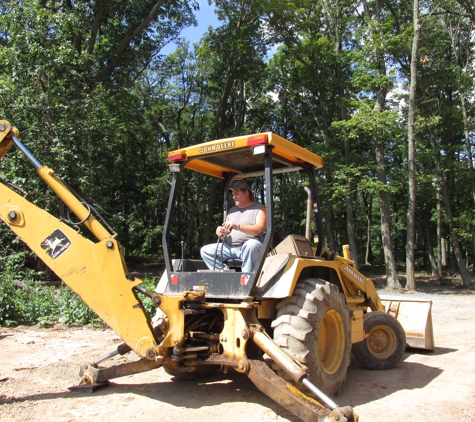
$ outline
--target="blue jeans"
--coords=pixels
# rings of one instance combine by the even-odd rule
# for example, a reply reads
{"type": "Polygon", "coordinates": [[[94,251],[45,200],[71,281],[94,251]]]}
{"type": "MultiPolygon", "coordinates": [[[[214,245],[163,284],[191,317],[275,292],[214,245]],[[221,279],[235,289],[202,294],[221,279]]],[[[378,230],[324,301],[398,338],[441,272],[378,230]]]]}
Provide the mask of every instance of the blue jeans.
{"type": "Polygon", "coordinates": [[[227,265],[222,263],[232,258],[240,259],[243,261],[241,271],[244,272],[252,272],[263,243],[256,239],[250,239],[240,246],[232,246],[225,243],[224,246],[222,243],[216,244],[210,244],[206,245],[201,248],[201,257],[208,267],[210,269],[220,270],[228,269],[227,265]],[[215,261],[215,255],[216,253],[216,263],[215,261]]]}

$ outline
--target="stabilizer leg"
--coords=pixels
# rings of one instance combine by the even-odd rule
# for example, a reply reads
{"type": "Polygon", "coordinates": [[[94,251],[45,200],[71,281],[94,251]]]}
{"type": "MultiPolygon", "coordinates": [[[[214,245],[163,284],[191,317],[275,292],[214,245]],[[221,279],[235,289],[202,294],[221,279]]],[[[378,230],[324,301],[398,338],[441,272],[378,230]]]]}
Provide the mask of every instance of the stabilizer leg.
{"type": "Polygon", "coordinates": [[[107,385],[109,380],[121,377],[149,371],[149,370],[156,369],[162,366],[161,362],[154,361],[144,358],[137,361],[125,363],[105,368],[98,368],[92,364],[85,364],[81,365],[79,374],[81,378],[79,385],[69,387],[70,390],[93,390],[101,386],[107,385]]]}

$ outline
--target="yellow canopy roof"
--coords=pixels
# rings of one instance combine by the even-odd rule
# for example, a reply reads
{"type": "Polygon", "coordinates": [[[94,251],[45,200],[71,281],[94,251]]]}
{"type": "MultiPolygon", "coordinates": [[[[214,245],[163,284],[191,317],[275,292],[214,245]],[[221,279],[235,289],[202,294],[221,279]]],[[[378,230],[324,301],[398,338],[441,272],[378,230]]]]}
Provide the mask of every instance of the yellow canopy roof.
{"type": "Polygon", "coordinates": [[[168,154],[168,160],[173,163],[186,162],[185,167],[192,170],[217,177],[224,178],[226,174],[237,174],[242,178],[256,176],[264,174],[264,161],[263,146],[270,144],[273,148],[273,172],[278,173],[294,171],[299,171],[305,168],[312,167],[317,169],[323,167],[323,158],[271,132],[229,138],[215,140],[173,151],[168,154]]]}

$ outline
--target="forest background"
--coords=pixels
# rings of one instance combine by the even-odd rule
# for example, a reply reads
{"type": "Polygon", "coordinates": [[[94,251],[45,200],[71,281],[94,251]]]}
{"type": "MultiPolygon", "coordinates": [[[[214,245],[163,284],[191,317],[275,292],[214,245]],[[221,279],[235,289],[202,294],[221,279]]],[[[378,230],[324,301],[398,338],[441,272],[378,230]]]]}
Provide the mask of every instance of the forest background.
{"type": "MultiPolygon", "coordinates": [[[[163,260],[161,249],[162,230],[169,193],[168,151],[214,139],[270,130],[323,157],[326,165],[318,173],[319,192],[328,244],[338,252],[347,243],[359,268],[383,267],[390,288],[400,288],[398,274],[406,274],[408,288],[416,288],[411,278],[416,270],[423,270],[441,278],[444,270],[459,274],[463,285],[469,287],[475,259],[474,84],[475,8],[470,0],[254,0],[218,0],[210,3],[220,23],[192,42],[179,38],[184,29],[196,24],[197,1],[166,0],[0,1],[0,118],[19,128],[22,141],[41,163],[48,165],[106,218],[117,233],[127,256],[163,260]]],[[[214,240],[214,229],[222,217],[222,189],[207,177],[185,174],[178,199],[180,203],[171,239],[177,257],[183,247],[188,257],[198,257],[200,246],[214,240]]],[[[66,209],[36,176],[34,167],[17,151],[11,150],[0,163],[0,178],[21,187],[35,203],[58,216],[67,217],[66,209]]],[[[297,176],[285,176],[276,184],[276,233],[305,233],[306,194],[297,176]]],[[[4,276],[41,278],[45,267],[2,223],[0,227],[0,272],[4,276]]]]}

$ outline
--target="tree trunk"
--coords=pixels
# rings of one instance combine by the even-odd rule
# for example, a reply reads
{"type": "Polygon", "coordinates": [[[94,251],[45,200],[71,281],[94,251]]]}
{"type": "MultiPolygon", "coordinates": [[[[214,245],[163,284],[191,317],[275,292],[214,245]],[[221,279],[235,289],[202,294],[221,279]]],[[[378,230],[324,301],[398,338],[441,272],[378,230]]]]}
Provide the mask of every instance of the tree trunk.
{"type": "Polygon", "coordinates": [[[196,217],[198,214],[198,208],[199,200],[203,183],[204,176],[199,174],[198,175],[198,179],[197,188],[193,198],[190,217],[187,231],[186,236],[184,243],[184,248],[186,255],[189,251],[189,247],[191,238],[194,232],[193,228],[196,222],[196,217]]]}
{"type": "MultiPolygon", "coordinates": [[[[469,168],[470,176],[472,183],[472,195],[475,206],[475,174],[473,160],[472,149],[470,137],[470,122],[467,110],[466,97],[466,93],[461,86],[460,93],[461,107],[463,118],[463,124],[465,144],[465,151],[467,155],[467,160],[469,168]]],[[[458,26],[448,25],[448,26],[452,41],[452,48],[456,59],[459,78],[462,81],[471,65],[471,55],[463,54],[460,50],[459,39],[460,35],[458,26]]],[[[475,269],[475,234],[472,230],[472,243],[471,260],[475,269]]],[[[464,7],[468,7],[468,3],[464,7]]]]}
{"type": "Polygon", "coordinates": [[[465,96],[461,94],[461,103],[463,115],[464,127],[465,146],[465,150],[467,154],[467,159],[469,166],[470,173],[472,184],[472,195],[474,202],[475,206],[475,173],[473,161],[472,148],[470,140],[469,123],[469,119],[467,111],[466,104],[465,96]]]}
{"type": "MultiPolygon", "coordinates": [[[[346,219],[347,234],[351,258],[354,262],[356,268],[358,268],[358,262],[357,249],[355,233],[353,194],[354,183],[350,180],[348,186],[348,194],[346,200],[347,208],[346,219]]],[[[344,29],[341,23],[342,6],[337,3],[336,7],[334,8],[333,12],[329,12],[332,6],[329,4],[324,7],[324,10],[327,14],[328,21],[331,22],[329,29],[333,43],[336,58],[340,58],[342,49],[342,39],[341,35],[344,29]]],[[[338,82],[338,99],[340,106],[340,114],[342,121],[348,120],[347,106],[344,100],[345,96],[345,78],[343,75],[341,64],[339,60],[335,61],[335,78],[338,82]]],[[[345,161],[348,166],[352,165],[351,150],[351,145],[349,139],[345,137],[344,145],[345,161]]],[[[330,126],[326,125],[327,129],[330,126]]]]}
{"type": "Polygon", "coordinates": [[[429,211],[424,209],[423,215],[424,229],[427,247],[427,251],[430,265],[431,271],[432,276],[437,277],[438,281],[440,281],[439,273],[438,268],[437,261],[435,257],[431,234],[429,216],[429,211]]]}
{"type": "Polygon", "coordinates": [[[443,267],[446,267],[447,265],[447,253],[446,240],[445,238],[441,238],[441,263],[443,267]]]}
{"type": "MultiPolygon", "coordinates": [[[[339,245],[337,243],[334,235],[333,222],[333,211],[330,201],[324,209],[325,217],[327,242],[330,247],[335,250],[339,249],[339,245]]],[[[324,143],[331,151],[330,140],[330,136],[329,129],[330,123],[327,114],[325,110],[325,104],[323,99],[324,95],[320,95],[320,101],[322,112],[321,117],[323,124],[323,128],[322,130],[324,143]]],[[[330,162],[324,166],[323,170],[325,174],[325,180],[327,181],[328,185],[332,185],[333,181],[332,167],[330,162]]]]}
{"type": "MultiPolygon", "coordinates": [[[[350,179],[348,189],[349,190],[346,201],[347,205],[347,222],[346,222],[351,258],[354,261],[356,269],[358,269],[358,262],[356,241],[355,236],[355,232],[353,198],[353,184],[350,179]]],[[[345,151],[345,161],[347,166],[351,166],[351,148],[350,141],[345,137],[344,147],[345,151]]],[[[347,114],[346,107],[343,103],[343,101],[341,101],[342,104],[340,109],[341,113],[342,120],[347,120],[347,114]]],[[[339,88],[339,92],[340,98],[344,98],[344,89],[340,84],[339,88]]],[[[337,75],[341,73],[341,70],[339,64],[337,64],[337,75]]]]}
{"type": "MultiPolygon", "coordinates": [[[[390,219],[389,206],[389,202],[385,191],[380,190],[379,194],[380,202],[381,222],[382,242],[386,267],[387,285],[389,289],[396,289],[401,287],[397,275],[397,268],[392,243],[390,219]]],[[[383,78],[378,91],[374,108],[374,112],[381,113],[384,109],[387,94],[386,67],[384,53],[378,44],[375,44],[375,51],[379,75],[383,78]]],[[[378,173],[378,180],[383,185],[387,185],[386,170],[386,166],[384,154],[384,147],[383,140],[381,140],[378,133],[375,133],[375,150],[378,173]]],[[[379,4],[376,0],[375,7],[375,18],[378,24],[381,24],[379,4]]],[[[366,14],[369,18],[371,14],[366,0],[363,0],[362,4],[366,14]]],[[[369,19],[368,24],[372,33],[378,35],[378,30],[369,19]]]]}
{"type": "Polygon", "coordinates": [[[462,250],[460,245],[451,207],[449,194],[446,182],[441,169],[441,165],[439,158],[440,153],[437,144],[434,133],[430,132],[430,139],[434,153],[435,163],[441,192],[445,210],[449,225],[452,241],[452,245],[455,258],[460,274],[464,288],[472,286],[470,274],[465,265],[463,257],[462,250]]]}
{"type": "Polygon", "coordinates": [[[417,64],[418,46],[420,34],[419,9],[419,0],[413,0],[413,17],[414,33],[412,49],[411,62],[410,92],[408,118],[408,171],[409,181],[408,179],[409,194],[407,214],[406,265],[406,273],[407,281],[406,288],[411,291],[416,291],[416,286],[414,270],[415,262],[414,250],[415,234],[416,189],[415,158],[415,143],[414,122],[417,79],[417,64]]]}
{"type": "Polygon", "coordinates": [[[472,233],[472,265],[471,263],[472,269],[472,273],[475,273],[475,224],[473,224],[471,225],[472,233]]]}
{"type": "Polygon", "coordinates": [[[356,269],[358,269],[358,264],[357,249],[355,236],[354,221],[354,214],[353,203],[352,192],[350,192],[347,199],[347,228],[351,258],[354,261],[356,269]]]}
{"type": "Polygon", "coordinates": [[[236,108],[235,114],[236,112],[235,123],[235,135],[237,136],[242,134],[242,129],[244,124],[246,112],[246,86],[245,81],[241,79],[239,82],[240,88],[239,92],[237,96],[235,110],[236,108]]]}
{"type": "Polygon", "coordinates": [[[333,212],[329,205],[325,208],[325,214],[326,232],[327,242],[331,249],[335,250],[339,250],[339,245],[337,243],[334,235],[333,226],[333,212]]]}
{"type": "Polygon", "coordinates": [[[225,116],[226,112],[227,104],[235,79],[235,70],[236,64],[234,59],[234,55],[231,51],[229,59],[228,70],[225,85],[224,85],[219,104],[216,113],[214,125],[212,133],[212,138],[215,139],[220,138],[222,135],[225,122],[225,116]]]}
{"type": "Polygon", "coordinates": [[[449,226],[451,234],[453,251],[460,274],[462,281],[463,287],[468,287],[472,286],[470,274],[467,269],[464,262],[462,251],[458,238],[457,231],[454,222],[453,214],[452,214],[449,195],[447,187],[444,181],[441,180],[442,188],[442,193],[446,214],[449,221],[449,226]]]}
{"type": "MultiPolygon", "coordinates": [[[[463,87],[460,87],[460,96],[463,119],[463,124],[465,144],[465,151],[467,155],[467,158],[472,185],[472,196],[475,204],[475,174],[472,153],[472,149],[470,137],[470,121],[467,110],[466,98],[466,94],[463,90],[463,87]]],[[[459,40],[458,39],[459,35],[457,33],[458,31],[450,25],[449,28],[449,33],[451,34],[453,51],[456,58],[458,72],[460,80],[463,80],[463,77],[467,72],[471,65],[470,59],[465,54],[461,54],[458,47],[459,40]]]]}
{"type": "Polygon", "coordinates": [[[442,220],[441,199],[440,188],[438,185],[436,199],[437,203],[437,246],[438,244],[437,253],[438,280],[442,280],[443,276],[442,270],[443,264],[443,260],[442,253],[444,249],[442,247],[442,220]]]}
{"type": "MultiPolygon", "coordinates": [[[[347,197],[347,232],[349,243],[351,257],[355,264],[356,269],[358,269],[358,263],[357,250],[354,226],[355,228],[354,219],[353,194],[353,184],[350,179],[348,189],[349,191],[347,197]]],[[[350,142],[346,137],[345,139],[344,145],[345,151],[345,160],[347,165],[350,166],[351,164],[351,147],[350,142]]],[[[346,108],[342,100],[341,111],[342,120],[347,120],[347,115],[346,108]]],[[[339,87],[340,93],[339,92],[340,98],[344,98],[344,90],[342,86],[339,87]]],[[[338,64],[337,66],[337,74],[340,72],[338,64]]]]}
{"type": "Polygon", "coordinates": [[[372,213],[372,196],[370,196],[369,201],[367,199],[365,195],[363,195],[363,198],[365,206],[367,221],[367,239],[366,246],[365,261],[365,265],[371,265],[370,261],[371,255],[372,257],[371,248],[371,235],[372,213]]]}
{"type": "MultiPolygon", "coordinates": [[[[472,182],[472,194],[475,206],[475,172],[473,163],[473,159],[471,147],[469,128],[469,121],[466,104],[465,96],[461,94],[461,103],[463,115],[464,125],[465,148],[467,155],[467,159],[469,166],[470,173],[472,182]]],[[[471,260],[473,267],[472,272],[475,272],[475,229],[472,224],[472,243],[471,260]]]]}
{"type": "MultiPolygon", "coordinates": [[[[210,235],[211,231],[214,235],[215,232],[213,227],[211,227],[212,221],[213,212],[214,204],[214,192],[216,187],[216,183],[217,179],[214,177],[211,178],[211,183],[209,192],[210,192],[208,204],[206,224],[204,244],[208,244],[210,241],[210,235]]],[[[216,240],[215,238],[214,241],[216,240]]]]}
{"type": "MultiPolygon", "coordinates": [[[[381,222],[382,242],[384,254],[387,280],[387,286],[389,290],[397,289],[401,287],[398,279],[396,262],[393,250],[390,223],[390,216],[388,199],[385,191],[381,189],[379,193],[380,204],[381,222]]],[[[384,153],[382,144],[378,143],[376,147],[376,153],[378,169],[378,178],[380,182],[385,185],[386,183],[386,177],[384,153]]]]}

